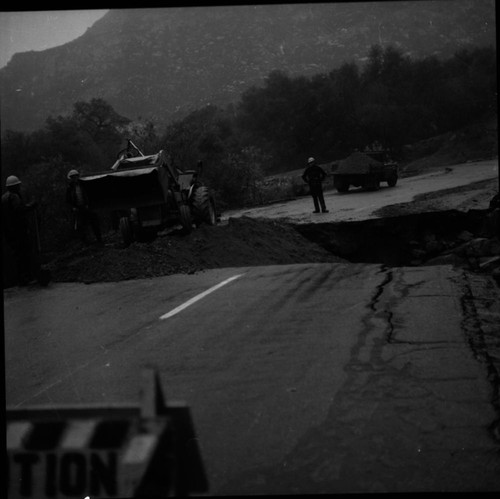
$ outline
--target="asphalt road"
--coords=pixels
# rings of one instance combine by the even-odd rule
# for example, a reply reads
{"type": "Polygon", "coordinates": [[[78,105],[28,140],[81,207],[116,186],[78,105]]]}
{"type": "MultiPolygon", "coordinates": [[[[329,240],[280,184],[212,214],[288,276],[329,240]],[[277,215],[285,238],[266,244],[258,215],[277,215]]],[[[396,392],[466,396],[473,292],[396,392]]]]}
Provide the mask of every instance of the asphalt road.
{"type": "MultiPolygon", "coordinates": [[[[231,217],[245,216],[275,218],[287,218],[294,222],[307,223],[316,223],[362,220],[373,217],[372,213],[378,209],[388,205],[409,202],[417,195],[461,186],[487,179],[498,178],[498,159],[460,164],[441,168],[425,174],[410,177],[400,178],[397,185],[391,188],[384,182],[378,191],[364,191],[360,188],[352,188],[346,193],[340,193],[325,184],[325,202],[330,213],[312,214],[313,204],[310,196],[303,197],[289,202],[279,202],[266,206],[243,210],[228,211],[223,214],[222,221],[226,220],[231,217]]],[[[474,206],[476,208],[487,208],[487,205],[483,207],[474,206]]]]}
{"type": "Polygon", "coordinates": [[[487,430],[496,417],[486,365],[475,359],[465,336],[473,321],[466,321],[461,306],[466,276],[447,267],[385,269],[377,265],[349,264],[311,264],[214,270],[194,275],[178,275],[155,279],[101,284],[55,284],[45,289],[4,290],[6,377],[6,403],[18,407],[35,404],[132,402],[138,399],[142,366],[157,365],[167,399],[184,399],[190,406],[210,484],[210,494],[225,495],[364,492],[461,491],[500,490],[500,447],[487,430]]]}

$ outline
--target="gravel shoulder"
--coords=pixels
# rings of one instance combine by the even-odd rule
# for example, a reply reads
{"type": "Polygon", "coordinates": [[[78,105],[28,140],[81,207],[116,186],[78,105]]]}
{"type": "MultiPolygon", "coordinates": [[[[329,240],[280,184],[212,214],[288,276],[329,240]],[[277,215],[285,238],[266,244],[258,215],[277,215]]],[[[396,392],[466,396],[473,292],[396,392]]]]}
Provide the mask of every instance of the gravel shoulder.
{"type": "Polygon", "coordinates": [[[493,196],[498,193],[498,179],[489,179],[463,186],[417,195],[411,203],[402,203],[390,205],[376,211],[372,214],[379,217],[385,217],[425,212],[439,211],[451,209],[455,209],[465,211],[472,209],[487,209],[493,196]]]}

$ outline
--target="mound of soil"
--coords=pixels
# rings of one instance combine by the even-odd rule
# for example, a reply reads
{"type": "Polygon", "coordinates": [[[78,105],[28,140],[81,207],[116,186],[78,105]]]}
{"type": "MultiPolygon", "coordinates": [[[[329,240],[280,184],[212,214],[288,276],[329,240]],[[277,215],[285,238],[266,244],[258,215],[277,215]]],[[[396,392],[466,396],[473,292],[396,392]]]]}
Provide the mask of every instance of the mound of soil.
{"type": "Polygon", "coordinates": [[[124,249],[118,234],[112,232],[104,237],[104,246],[83,246],[77,243],[45,266],[51,271],[53,282],[113,282],[131,279],[148,278],[183,273],[193,273],[211,268],[238,267],[281,264],[332,262],[345,262],[342,258],[334,256],[324,248],[300,235],[293,227],[283,222],[270,220],[243,217],[229,219],[227,224],[214,226],[202,226],[187,235],[178,230],[163,234],[153,241],[146,243],[136,242],[124,249]]]}
{"type": "Polygon", "coordinates": [[[370,172],[370,166],[382,166],[382,163],[372,158],[366,154],[361,152],[357,151],[348,156],[347,158],[339,162],[339,165],[335,173],[346,174],[365,174],[370,172]]]}

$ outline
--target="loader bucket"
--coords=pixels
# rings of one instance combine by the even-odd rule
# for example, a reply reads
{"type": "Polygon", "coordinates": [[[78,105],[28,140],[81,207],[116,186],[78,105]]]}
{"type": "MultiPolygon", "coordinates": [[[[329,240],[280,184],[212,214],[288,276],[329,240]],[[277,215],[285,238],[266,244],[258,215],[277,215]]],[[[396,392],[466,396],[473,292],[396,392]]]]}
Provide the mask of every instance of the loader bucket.
{"type": "Polygon", "coordinates": [[[85,176],[81,178],[83,188],[88,198],[90,208],[98,210],[125,210],[138,207],[163,204],[167,202],[169,181],[169,174],[165,167],[158,166],[139,168],[131,170],[121,170],[85,176]]]}

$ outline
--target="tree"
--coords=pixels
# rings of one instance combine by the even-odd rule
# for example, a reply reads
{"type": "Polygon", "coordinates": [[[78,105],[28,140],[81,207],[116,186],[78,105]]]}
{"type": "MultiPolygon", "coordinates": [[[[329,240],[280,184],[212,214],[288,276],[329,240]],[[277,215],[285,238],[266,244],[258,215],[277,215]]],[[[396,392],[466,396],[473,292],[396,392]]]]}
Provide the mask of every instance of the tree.
{"type": "Polygon", "coordinates": [[[59,116],[55,118],[49,117],[46,122],[45,133],[45,144],[41,148],[45,150],[39,159],[42,160],[48,160],[51,158],[60,158],[64,161],[71,164],[75,167],[85,169],[93,167],[96,169],[102,169],[105,163],[103,152],[97,143],[85,131],[81,129],[77,121],[72,117],[67,117],[59,116]]]}
{"type": "Polygon", "coordinates": [[[111,106],[101,99],[93,99],[88,103],[80,102],[75,104],[73,113],[69,116],[48,117],[44,128],[28,134],[9,131],[4,132],[2,140],[2,175],[6,173],[19,175],[30,195],[39,201],[39,213],[43,216],[44,236],[50,235],[46,248],[50,247],[49,242],[55,244],[64,243],[70,235],[64,196],[67,172],[74,167],[84,171],[95,171],[109,168],[114,163],[117,151],[125,141],[121,127],[127,124],[129,120],[118,115],[111,106]]]}
{"type": "Polygon", "coordinates": [[[219,163],[215,165],[207,171],[207,180],[216,192],[218,202],[223,208],[228,207],[237,207],[245,205],[248,202],[254,202],[257,196],[257,187],[258,183],[263,177],[263,167],[268,158],[262,151],[254,147],[248,147],[236,152],[231,152],[226,154],[219,163]]]}
{"type": "Polygon", "coordinates": [[[33,159],[31,145],[31,135],[23,132],[19,132],[10,130],[6,130],[2,138],[1,156],[2,170],[2,185],[5,185],[5,179],[10,175],[16,175],[22,177],[27,168],[33,159]]]}
{"type": "Polygon", "coordinates": [[[87,102],[80,101],[75,103],[72,116],[78,128],[83,131],[87,132],[94,142],[98,143],[116,142],[116,140],[121,139],[121,135],[120,130],[126,125],[130,123],[130,120],[118,114],[109,103],[99,98],[95,98],[87,102]]]}
{"type": "Polygon", "coordinates": [[[168,127],[162,139],[165,148],[169,151],[175,166],[181,169],[193,168],[200,159],[207,165],[216,163],[228,149],[233,148],[233,130],[232,119],[228,113],[216,106],[207,106],[189,114],[186,118],[173,123],[168,127]]]}
{"type": "Polygon", "coordinates": [[[155,153],[161,149],[162,149],[162,142],[155,125],[152,121],[144,121],[138,120],[136,121],[132,121],[119,128],[121,136],[131,140],[139,147],[145,155],[155,153]]]}
{"type": "MultiPolygon", "coordinates": [[[[330,100],[330,104],[325,128],[328,138],[327,143],[331,144],[331,148],[325,152],[327,157],[339,158],[346,155],[354,149],[360,147],[360,126],[358,112],[360,99],[362,94],[361,87],[362,83],[358,66],[352,62],[350,63],[344,62],[340,68],[330,72],[329,77],[331,82],[329,91],[331,95],[330,100]]],[[[324,99],[328,99],[327,95],[324,99]]]]}
{"type": "Polygon", "coordinates": [[[281,71],[273,71],[267,76],[263,88],[252,87],[244,92],[237,106],[237,125],[242,132],[247,145],[257,145],[271,156],[272,168],[276,169],[283,165],[293,164],[304,144],[308,144],[308,135],[302,133],[304,126],[304,121],[308,121],[313,114],[314,104],[311,99],[310,88],[305,77],[293,79],[281,71]]]}
{"type": "Polygon", "coordinates": [[[371,82],[377,79],[381,75],[383,66],[383,50],[381,46],[377,44],[371,46],[368,55],[368,60],[367,64],[363,73],[363,78],[368,81],[371,82]]]}

